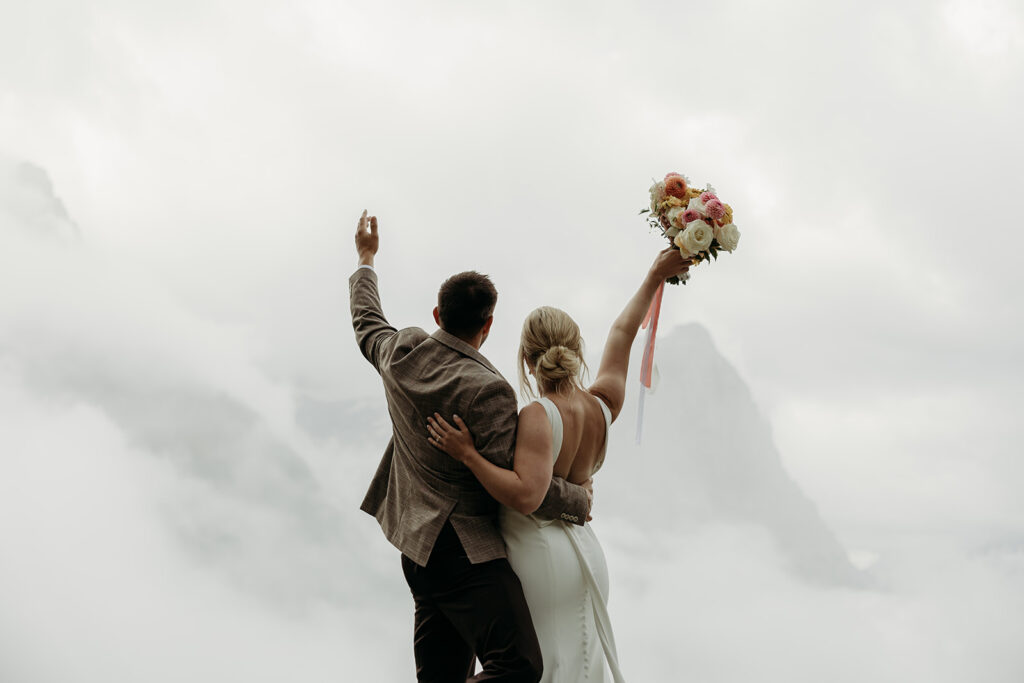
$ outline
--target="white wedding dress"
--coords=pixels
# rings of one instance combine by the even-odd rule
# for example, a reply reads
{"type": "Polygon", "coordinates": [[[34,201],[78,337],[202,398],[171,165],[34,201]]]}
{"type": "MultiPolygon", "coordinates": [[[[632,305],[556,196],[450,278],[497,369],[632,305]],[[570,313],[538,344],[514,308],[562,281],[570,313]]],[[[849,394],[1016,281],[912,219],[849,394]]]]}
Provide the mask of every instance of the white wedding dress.
{"type": "MultiPolygon", "coordinates": [[[[624,681],[619,669],[615,644],[607,609],[609,582],[606,559],[591,525],[580,526],[559,520],[541,520],[502,506],[500,513],[501,528],[506,543],[509,562],[521,581],[540,644],[543,658],[543,683],[575,683],[583,681],[605,682],[609,670],[615,683],[624,681]]],[[[544,407],[552,427],[553,463],[561,448],[563,433],[561,415],[550,399],[542,398],[538,402],[544,407]]],[[[604,402],[598,399],[605,417],[605,445],[597,460],[596,470],[604,460],[612,414],[604,402]]]]}

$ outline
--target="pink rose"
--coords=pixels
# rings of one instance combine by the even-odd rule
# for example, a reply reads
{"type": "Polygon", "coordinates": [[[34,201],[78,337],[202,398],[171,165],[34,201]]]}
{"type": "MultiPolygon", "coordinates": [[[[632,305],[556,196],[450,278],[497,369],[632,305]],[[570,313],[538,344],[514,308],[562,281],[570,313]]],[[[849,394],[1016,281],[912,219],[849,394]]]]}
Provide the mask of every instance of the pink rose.
{"type": "Polygon", "coordinates": [[[718,199],[714,193],[709,191],[704,191],[706,192],[701,193],[699,197],[702,203],[707,204],[709,201],[718,199]]]}
{"type": "Polygon", "coordinates": [[[722,219],[726,214],[726,210],[724,204],[716,198],[714,198],[705,203],[705,209],[708,215],[717,220],[722,219]]]}
{"type": "Polygon", "coordinates": [[[685,225],[693,221],[701,219],[700,213],[693,209],[687,209],[682,215],[682,223],[685,225]]]}

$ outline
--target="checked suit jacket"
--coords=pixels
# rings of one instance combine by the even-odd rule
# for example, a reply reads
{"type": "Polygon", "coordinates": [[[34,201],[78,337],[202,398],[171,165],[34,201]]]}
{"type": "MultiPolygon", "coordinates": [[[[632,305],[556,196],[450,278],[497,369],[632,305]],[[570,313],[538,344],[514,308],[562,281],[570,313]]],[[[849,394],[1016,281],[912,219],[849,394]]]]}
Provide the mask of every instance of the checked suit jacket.
{"type": "MultiPolygon", "coordinates": [[[[420,328],[397,329],[389,324],[381,308],[376,271],[360,267],[349,279],[352,323],[360,350],[381,376],[394,431],[360,508],[377,519],[387,539],[416,564],[425,567],[442,527],[449,519],[472,564],[507,557],[497,518],[498,503],[490,496],[465,465],[427,443],[426,419],[436,411],[450,421],[453,414],[461,416],[473,435],[476,448],[486,459],[504,468],[512,468],[517,420],[517,404],[514,390],[488,360],[470,345],[441,329],[430,335],[420,328]]],[[[554,477],[546,497],[535,515],[583,524],[589,508],[585,489],[554,477]]]]}

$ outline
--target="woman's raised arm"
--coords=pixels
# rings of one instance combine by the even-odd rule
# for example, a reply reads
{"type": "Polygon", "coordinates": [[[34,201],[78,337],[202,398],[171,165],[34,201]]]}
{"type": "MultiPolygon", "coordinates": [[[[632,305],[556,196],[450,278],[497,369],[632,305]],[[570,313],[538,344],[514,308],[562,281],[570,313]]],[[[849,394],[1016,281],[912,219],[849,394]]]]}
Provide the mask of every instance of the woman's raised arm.
{"type": "Polygon", "coordinates": [[[659,286],[669,277],[685,272],[691,264],[691,260],[683,257],[677,248],[669,247],[659,253],[639,288],[613,323],[605,345],[596,379],[588,390],[603,400],[610,408],[613,420],[618,416],[624,402],[626,381],[631,347],[646,313],[659,286]]]}

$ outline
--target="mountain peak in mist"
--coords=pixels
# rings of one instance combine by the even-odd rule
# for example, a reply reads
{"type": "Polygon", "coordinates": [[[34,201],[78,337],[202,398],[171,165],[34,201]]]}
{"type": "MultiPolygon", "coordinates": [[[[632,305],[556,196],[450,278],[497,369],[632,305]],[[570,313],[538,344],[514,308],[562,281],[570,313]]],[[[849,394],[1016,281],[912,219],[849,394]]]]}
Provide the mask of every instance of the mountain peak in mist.
{"type": "Polygon", "coordinates": [[[854,568],[836,537],[822,520],[815,505],[786,472],[773,439],[770,425],[758,407],[747,385],[731,363],[718,350],[707,328],[692,322],[669,330],[658,337],[655,360],[660,376],[659,384],[646,396],[642,446],[634,444],[638,384],[631,382],[622,424],[613,430],[610,460],[616,459],[614,453],[639,453],[614,466],[615,476],[603,477],[598,486],[607,490],[602,500],[627,513],[627,508],[642,509],[654,525],[684,528],[714,522],[754,525],[767,530],[796,573],[825,584],[861,585],[865,578],[854,568]]]}
{"type": "Polygon", "coordinates": [[[19,228],[33,236],[39,236],[69,241],[75,241],[80,238],[80,232],[60,198],[55,193],[53,184],[48,173],[44,168],[28,162],[14,162],[0,156],[0,228],[19,228]]]}

